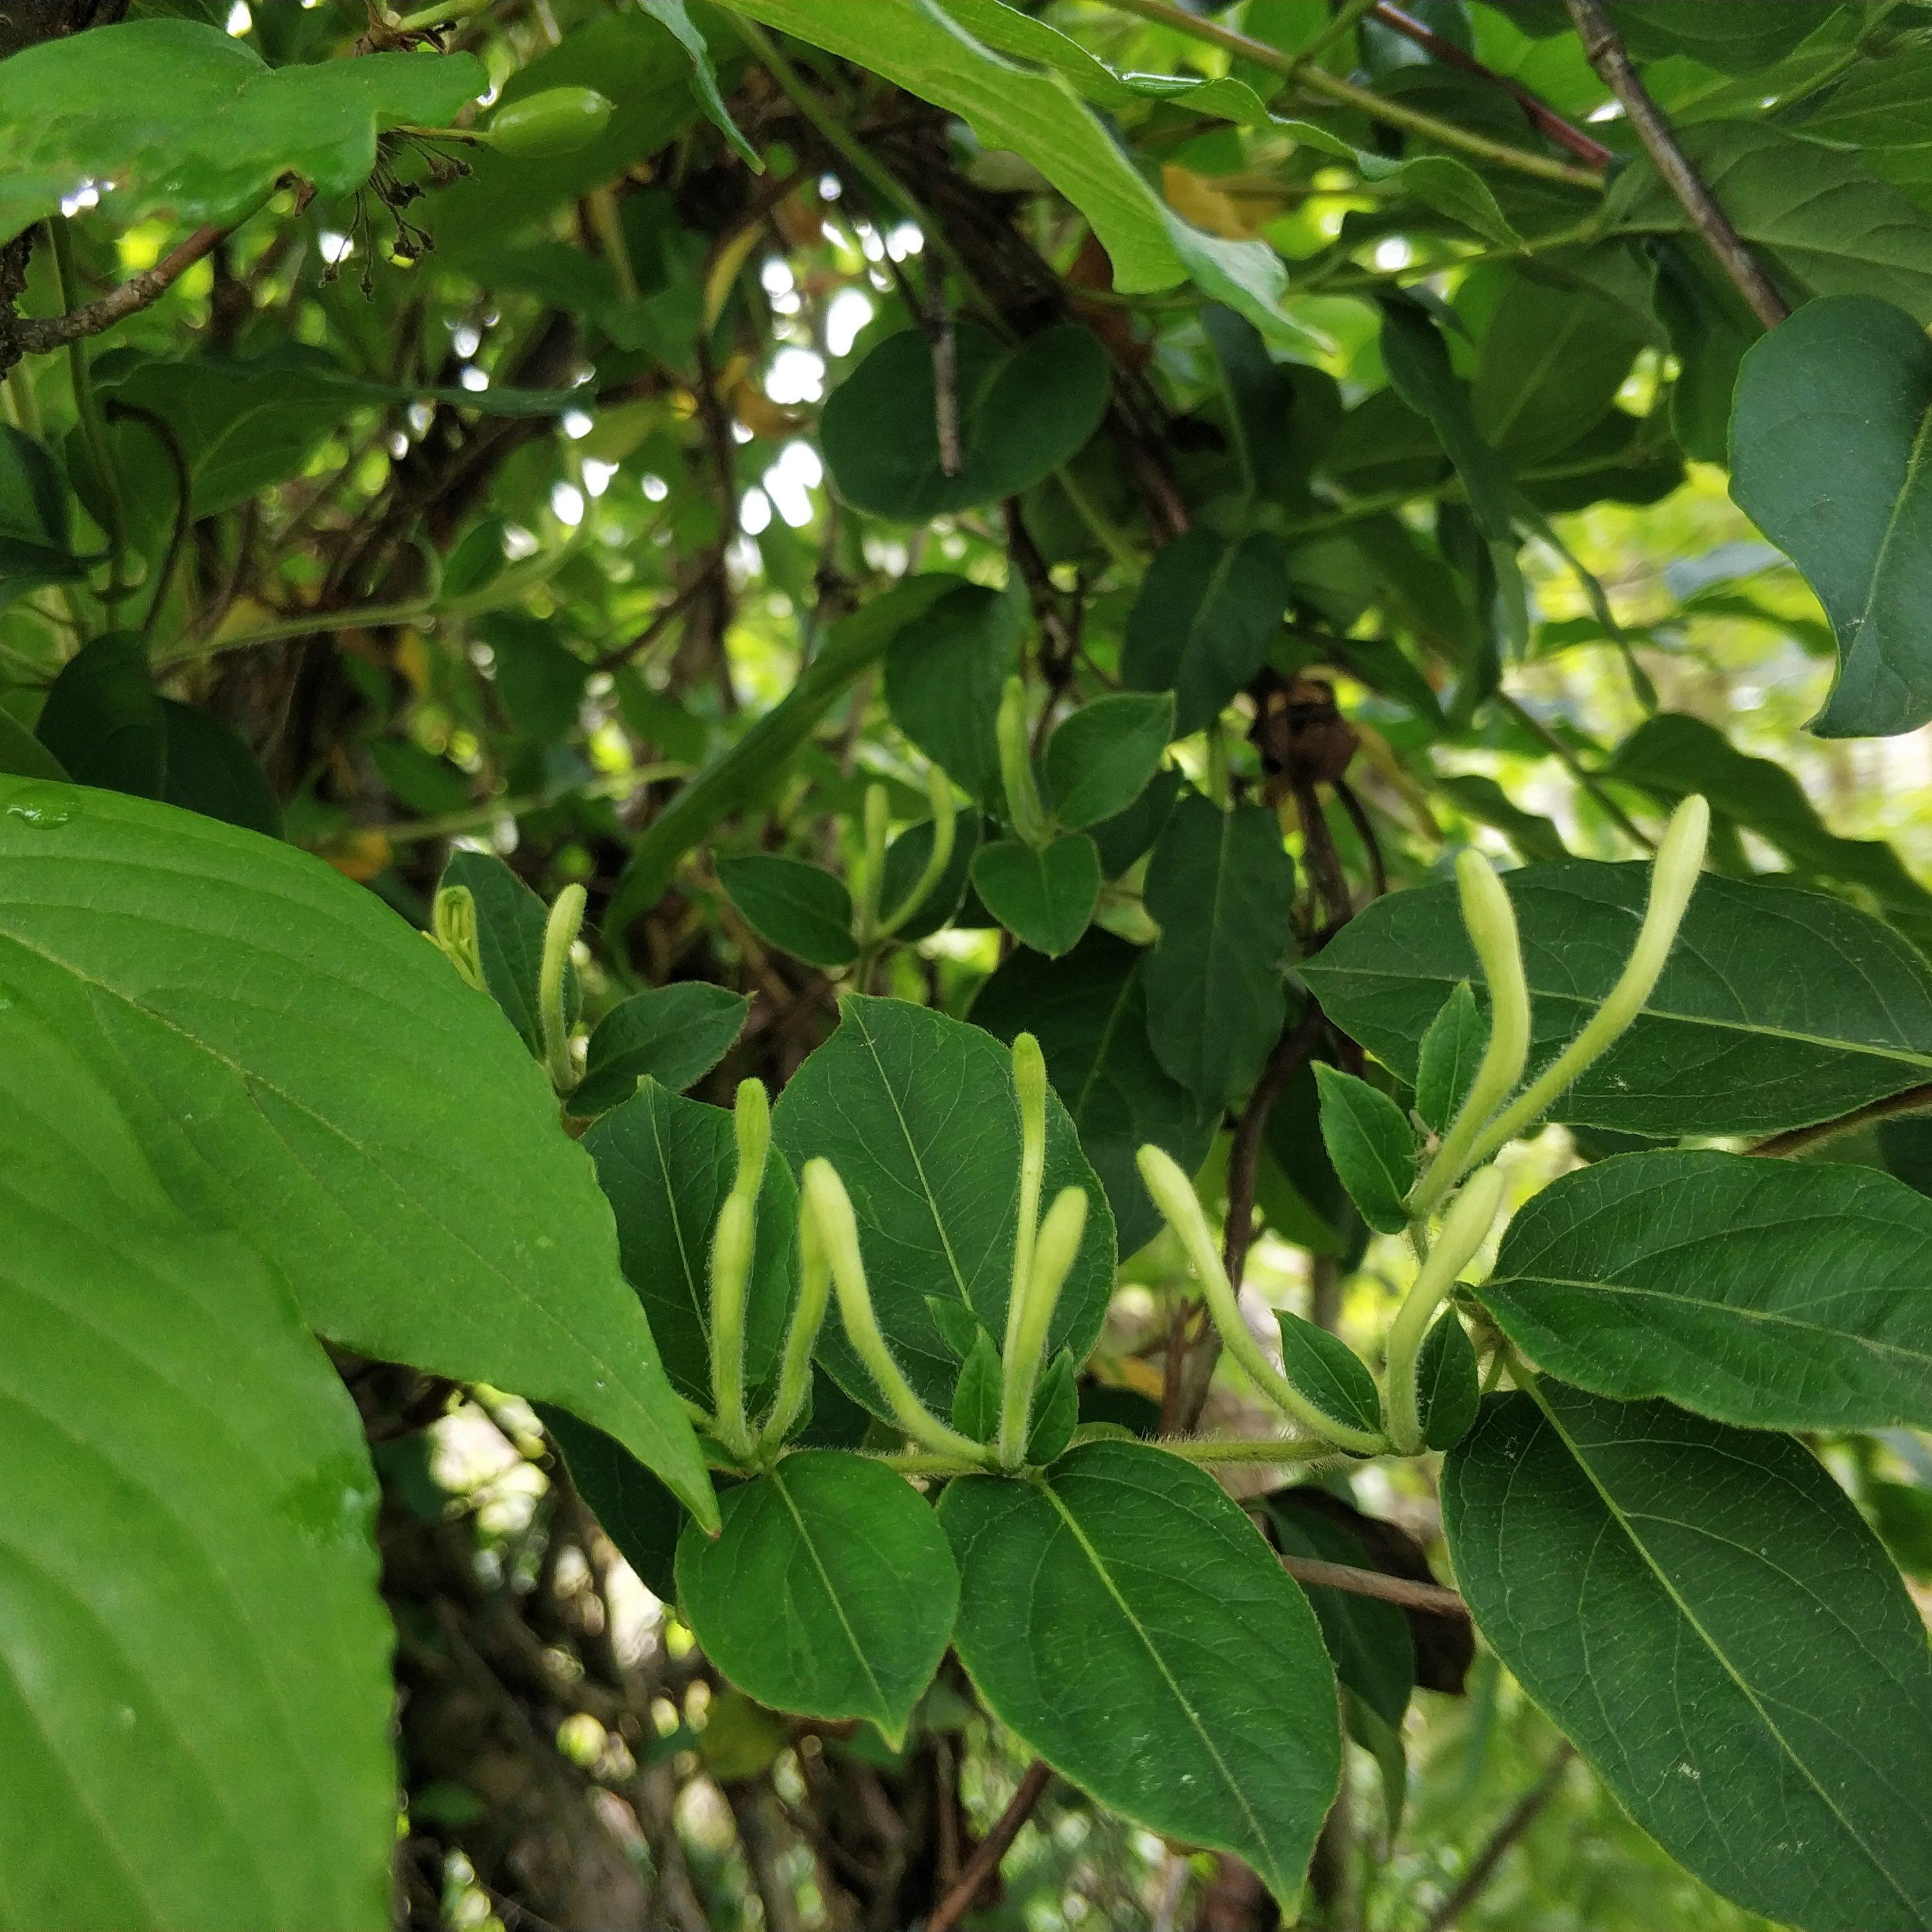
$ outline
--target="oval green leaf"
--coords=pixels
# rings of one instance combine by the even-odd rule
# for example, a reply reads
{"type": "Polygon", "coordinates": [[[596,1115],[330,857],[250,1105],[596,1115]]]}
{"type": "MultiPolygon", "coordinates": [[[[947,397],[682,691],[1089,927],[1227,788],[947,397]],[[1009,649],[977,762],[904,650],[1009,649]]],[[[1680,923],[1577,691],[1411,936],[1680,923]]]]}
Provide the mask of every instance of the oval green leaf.
{"type": "Polygon", "coordinates": [[[727,1490],[721,1500],[723,1533],[714,1540],[692,1526],[680,1540],[676,1568],[680,1603],[708,1655],[746,1694],[777,1709],[830,1719],[870,1719],[896,1748],[952,1636],[960,1588],[952,1551],[932,1509],[904,1479],[874,1461],[840,1450],[806,1450],[784,1457],[770,1473],[727,1490]]]}
{"type": "Polygon", "coordinates": [[[1088,928],[1102,884],[1099,856],[1094,842],[1082,832],[1069,832],[1040,848],[1014,839],[1001,840],[980,848],[970,862],[971,880],[986,908],[1024,945],[1052,958],[1069,952],[1088,928]]]}
{"type": "Polygon", "coordinates": [[[1916,1932],[1932,1920],[1932,1662],[1919,1612],[1850,1500],[1810,1456],[1790,1438],[1738,1432],[1657,1402],[1624,1406],[1546,1382],[1541,1405],[1524,1394],[1492,1399],[1442,1472],[1443,1514],[1458,1581],[1483,1634],[1531,1695],[1574,1740],[1636,1820],[1689,1870],[1738,1902],[1808,1932],[1916,1932]]]}
{"type": "Polygon", "coordinates": [[[962,1585],[957,1652],[986,1704],[1030,1749],[1101,1802],[1150,1829],[1233,1853],[1251,1865],[1286,1906],[1296,1903],[1314,1840],[1337,1787],[1340,1753],[1335,1682],[1314,1615],[1238,1506],[1204,1472],[1142,1444],[1104,1440],[1077,1448],[1038,1481],[970,1476],[949,1486],[939,1514],[958,1559],[962,1585]]]}

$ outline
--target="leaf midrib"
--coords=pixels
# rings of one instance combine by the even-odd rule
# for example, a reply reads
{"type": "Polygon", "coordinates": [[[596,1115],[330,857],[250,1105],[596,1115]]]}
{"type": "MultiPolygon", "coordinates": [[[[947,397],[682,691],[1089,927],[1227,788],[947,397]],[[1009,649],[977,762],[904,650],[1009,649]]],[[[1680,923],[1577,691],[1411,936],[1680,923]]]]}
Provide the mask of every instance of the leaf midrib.
{"type": "Polygon", "coordinates": [[[825,1564],[812,1539],[802,1516],[783,1480],[782,1465],[772,1469],[770,1480],[791,1518],[799,1538],[844,1636],[848,1645],[876,1700],[874,1708],[884,1723],[890,1724],[890,1705],[848,1615],[825,1564]]]}

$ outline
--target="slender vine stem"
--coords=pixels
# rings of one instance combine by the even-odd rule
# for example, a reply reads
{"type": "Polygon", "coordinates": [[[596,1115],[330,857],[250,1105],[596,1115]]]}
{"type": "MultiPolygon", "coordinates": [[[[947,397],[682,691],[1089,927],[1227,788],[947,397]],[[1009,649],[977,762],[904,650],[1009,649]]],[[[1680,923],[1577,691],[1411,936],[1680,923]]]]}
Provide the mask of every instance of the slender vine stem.
{"type": "MultiPolygon", "coordinates": [[[[73,402],[84,441],[96,469],[110,556],[110,580],[101,599],[111,609],[134,588],[127,575],[127,536],[124,495],[92,379],[89,359],[82,338],[76,334],[65,342],[73,402]]],[[[81,308],[80,281],[69,225],[64,218],[46,222],[63,304],[70,315],[81,308]]]]}

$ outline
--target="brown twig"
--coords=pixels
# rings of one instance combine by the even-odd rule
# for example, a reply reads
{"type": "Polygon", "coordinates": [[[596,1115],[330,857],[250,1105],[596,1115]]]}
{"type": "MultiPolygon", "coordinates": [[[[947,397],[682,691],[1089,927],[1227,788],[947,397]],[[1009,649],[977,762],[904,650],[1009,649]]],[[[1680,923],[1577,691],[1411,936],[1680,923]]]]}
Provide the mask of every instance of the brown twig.
{"type": "Polygon", "coordinates": [[[1423,1932],[1452,1932],[1456,1922],[1485,1887],[1503,1856],[1524,1833],[1557,1790],[1575,1750],[1567,1741],[1558,1746],[1536,1784],[1521,1798],[1489,1839],[1461,1881],[1427,1920],[1423,1932]]]}
{"type": "Polygon", "coordinates": [[[952,1932],[975,1901],[982,1886],[993,1874],[1054,1776],[1044,1760],[1036,1759],[1026,1772],[1012,1799],[965,1863],[958,1880],[946,1894],[927,1922],[926,1932],[952,1932]]]}
{"type": "Polygon", "coordinates": [[[1648,92],[1599,0],[1566,0],[1568,9],[1591,64],[1617,99],[1660,178],[1672,191],[1720,264],[1766,328],[1774,328],[1787,318],[1790,310],[1680,147],[1670,124],[1648,92]]]}
{"type": "Polygon", "coordinates": [[[1300,1582],[1334,1588],[1346,1593],[1378,1599],[1408,1609],[1468,1619],[1471,1614],[1466,1603],[1456,1592],[1444,1586],[1421,1582],[1386,1573],[1292,1555],[1281,1555],[1278,1559],[1285,1572],[1300,1582]]]}
{"type": "Polygon", "coordinates": [[[1411,40],[1444,64],[1459,68],[1503,89],[1514,100],[1532,127],[1592,167],[1605,170],[1614,158],[1612,151],[1567,121],[1546,102],[1516,81],[1492,69],[1388,1],[1378,0],[1370,10],[1372,17],[1411,40]]]}
{"type": "Polygon", "coordinates": [[[10,323],[10,332],[18,350],[28,353],[46,353],[104,331],[156,302],[187,270],[208,255],[233,229],[211,224],[200,228],[150,268],[137,273],[104,296],[60,316],[19,319],[10,323]]]}
{"type": "Polygon", "coordinates": [[[1772,1136],[1743,1150],[1749,1155],[1783,1157],[1796,1155],[1863,1125],[1898,1116],[1923,1112],[1932,1108],[1932,1083],[1924,1083],[1874,1101],[1843,1115],[1825,1121],[1793,1129],[1772,1136]]]}

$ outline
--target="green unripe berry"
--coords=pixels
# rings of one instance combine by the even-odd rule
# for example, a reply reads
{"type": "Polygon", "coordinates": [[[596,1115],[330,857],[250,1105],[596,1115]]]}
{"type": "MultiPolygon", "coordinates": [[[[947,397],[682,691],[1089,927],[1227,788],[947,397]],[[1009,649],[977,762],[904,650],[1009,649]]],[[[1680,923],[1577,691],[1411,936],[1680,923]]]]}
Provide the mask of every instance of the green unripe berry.
{"type": "Polygon", "coordinates": [[[520,158],[542,158],[572,152],[587,145],[605,129],[614,111],[613,103],[603,94],[584,86],[566,86],[549,89],[508,104],[498,112],[482,138],[502,154],[520,158]]]}

